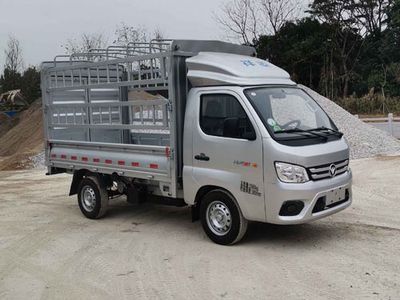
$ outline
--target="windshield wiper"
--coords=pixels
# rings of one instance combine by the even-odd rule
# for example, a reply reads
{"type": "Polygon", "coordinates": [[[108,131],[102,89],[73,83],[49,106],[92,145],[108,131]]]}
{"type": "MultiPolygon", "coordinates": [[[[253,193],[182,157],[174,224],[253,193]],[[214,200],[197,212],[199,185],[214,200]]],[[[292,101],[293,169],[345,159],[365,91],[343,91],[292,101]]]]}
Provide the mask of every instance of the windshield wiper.
{"type": "Polygon", "coordinates": [[[326,135],[322,135],[312,131],[300,129],[298,128],[293,128],[295,129],[281,130],[274,132],[274,134],[291,133],[307,134],[309,137],[310,135],[312,136],[324,139],[325,141],[328,139],[326,135]]]}
{"type": "Polygon", "coordinates": [[[308,131],[312,132],[317,131],[317,132],[326,131],[330,132],[330,133],[335,135],[339,137],[342,137],[343,135],[343,133],[339,131],[335,130],[331,128],[323,127],[318,127],[316,128],[315,128],[307,130],[308,131]]]}

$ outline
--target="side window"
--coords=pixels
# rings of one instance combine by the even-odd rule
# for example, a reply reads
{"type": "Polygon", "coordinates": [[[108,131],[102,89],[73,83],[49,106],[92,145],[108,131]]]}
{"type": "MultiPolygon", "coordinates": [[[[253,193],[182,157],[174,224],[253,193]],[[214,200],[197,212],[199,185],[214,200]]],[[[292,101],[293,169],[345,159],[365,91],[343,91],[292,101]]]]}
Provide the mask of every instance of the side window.
{"type": "Polygon", "coordinates": [[[242,106],[234,96],[226,94],[207,94],[201,96],[200,117],[200,126],[204,133],[215,136],[234,138],[254,140],[257,138],[253,127],[242,106]]]}

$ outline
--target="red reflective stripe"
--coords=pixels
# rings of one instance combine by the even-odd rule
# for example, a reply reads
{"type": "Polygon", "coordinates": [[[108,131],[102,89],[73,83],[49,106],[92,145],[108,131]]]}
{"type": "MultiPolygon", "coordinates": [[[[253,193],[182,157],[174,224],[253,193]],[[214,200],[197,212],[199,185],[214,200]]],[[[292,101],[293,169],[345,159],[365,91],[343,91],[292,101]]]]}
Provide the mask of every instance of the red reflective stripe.
{"type": "Polygon", "coordinates": [[[140,163],[138,162],[132,162],[131,166],[132,165],[134,167],[139,167],[140,165],[140,163]]]}
{"type": "Polygon", "coordinates": [[[62,154],[61,157],[62,159],[66,159],[67,157],[67,156],[62,154]]]}
{"type": "Polygon", "coordinates": [[[170,148],[168,147],[165,148],[165,153],[166,157],[170,157],[171,152],[170,154],[170,148]]]}
{"type": "Polygon", "coordinates": [[[118,165],[125,165],[125,161],[120,160],[119,162],[118,160],[118,165]]]}
{"type": "Polygon", "coordinates": [[[88,158],[86,157],[82,157],[81,160],[87,162],[88,160],[88,158]]]}
{"type": "Polygon", "coordinates": [[[77,160],[77,156],[71,156],[71,160],[77,160]]]}
{"type": "Polygon", "coordinates": [[[98,163],[100,162],[100,159],[96,158],[95,159],[94,157],[93,162],[98,163]]]}
{"type": "Polygon", "coordinates": [[[148,166],[152,169],[158,169],[159,168],[158,164],[151,164],[148,166]]]}
{"type": "Polygon", "coordinates": [[[107,164],[112,164],[112,160],[106,159],[105,162],[107,164]]]}

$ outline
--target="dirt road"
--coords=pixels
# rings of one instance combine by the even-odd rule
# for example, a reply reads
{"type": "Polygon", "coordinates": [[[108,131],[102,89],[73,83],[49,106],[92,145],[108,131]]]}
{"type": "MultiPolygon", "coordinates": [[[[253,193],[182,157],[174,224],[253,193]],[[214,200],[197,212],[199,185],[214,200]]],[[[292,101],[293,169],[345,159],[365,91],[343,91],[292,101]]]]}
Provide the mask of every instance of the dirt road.
{"type": "Polygon", "coordinates": [[[190,223],[190,209],[155,206],[148,204],[139,207],[131,206],[120,200],[113,202],[108,216],[103,220],[92,221],[82,217],[75,199],[67,196],[70,178],[64,175],[45,177],[43,171],[0,172],[0,299],[327,299],[400,299],[400,158],[382,158],[352,162],[354,177],[354,205],[344,212],[311,224],[289,227],[282,227],[263,224],[252,224],[243,242],[233,247],[218,246],[208,240],[198,223],[190,223]]]}

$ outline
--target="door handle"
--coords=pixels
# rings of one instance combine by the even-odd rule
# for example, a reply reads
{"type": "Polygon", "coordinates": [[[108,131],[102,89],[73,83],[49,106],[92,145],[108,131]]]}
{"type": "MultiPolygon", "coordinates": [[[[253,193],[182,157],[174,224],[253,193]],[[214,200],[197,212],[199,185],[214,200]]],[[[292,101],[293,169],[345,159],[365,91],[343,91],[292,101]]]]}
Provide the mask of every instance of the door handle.
{"type": "Polygon", "coordinates": [[[211,159],[203,153],[199,154],[201,155],[196,155],[194,158],[197,160],[205,161],[209,161],[211,159]]]}

